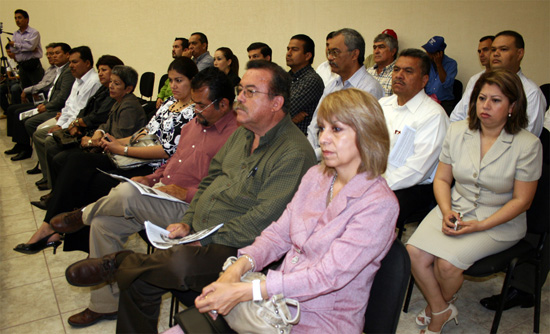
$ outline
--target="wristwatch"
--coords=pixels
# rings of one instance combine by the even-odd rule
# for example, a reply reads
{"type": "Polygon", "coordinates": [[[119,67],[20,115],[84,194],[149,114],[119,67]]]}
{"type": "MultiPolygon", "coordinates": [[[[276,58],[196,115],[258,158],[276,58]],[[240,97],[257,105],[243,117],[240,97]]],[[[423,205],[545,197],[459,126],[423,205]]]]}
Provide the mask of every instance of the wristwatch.
{"type": "Polygon", "coordinates": [[[88,141],[88,147],[92,145],[92,141],[90,138],[88,141]]]}

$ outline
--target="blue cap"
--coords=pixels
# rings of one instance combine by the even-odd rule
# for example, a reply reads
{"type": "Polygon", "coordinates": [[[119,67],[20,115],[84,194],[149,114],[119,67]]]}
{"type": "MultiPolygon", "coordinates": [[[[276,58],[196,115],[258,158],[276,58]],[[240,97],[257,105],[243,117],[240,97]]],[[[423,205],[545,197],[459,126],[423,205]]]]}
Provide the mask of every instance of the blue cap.
{"type": "Polygon", "coordinates": [[[439,51],[444,51],[447,45],[446,44],[443,37],[439,36],[433,36],[427,43],[422,46],[428,53],[435,53],[439,51]]]}

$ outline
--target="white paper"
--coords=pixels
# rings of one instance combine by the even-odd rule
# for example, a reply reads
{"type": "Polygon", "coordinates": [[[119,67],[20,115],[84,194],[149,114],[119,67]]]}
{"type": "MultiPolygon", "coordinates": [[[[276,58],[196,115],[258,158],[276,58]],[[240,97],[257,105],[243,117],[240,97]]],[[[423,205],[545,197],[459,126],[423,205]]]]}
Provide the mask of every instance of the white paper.
{"type": "Polygon", "coordinates": [[[19,114],[19,120],[22,120],[33,116],[38,114],[39,113],[37,108],[33,108],[33,109],[28,110],[19,114]]]}
{"type": "Polygon", "coordinates": [[[166,249],[170,248],[175,245],[182,244],[190,243],[201,240],[206,237],[215,232],[224,225],[223,223],[207,229],[188,235],[185,237],[176,239],[172,239],[168,238],[170,232],[154,224],[149,221],[145,221],[145,226],[147,237],[154,247],[161,249],[166,249]]]}
{"type": "Polygon", "coordinates": [[[142,195],[153,197],[155,198],[168,200],[180,203],[186,203],[186,202],[168,194],[156,189],[140,183],[131,180],[123,176],[118,175],[105,172],[98,168],[99,171],[103,173],[121,181],[125,181],[129,183],[135,187],[142,195]]]}
{"type": "Polygon", "coordinates": [[[415,138],[416,130],[412,128],[407,125],[405,125],[398,137],[397,141],[391,151],[388,159],[388,163],[397,168],[398,168],[404,165],[408,157],[414,154],[414,142],[415,138]]]}

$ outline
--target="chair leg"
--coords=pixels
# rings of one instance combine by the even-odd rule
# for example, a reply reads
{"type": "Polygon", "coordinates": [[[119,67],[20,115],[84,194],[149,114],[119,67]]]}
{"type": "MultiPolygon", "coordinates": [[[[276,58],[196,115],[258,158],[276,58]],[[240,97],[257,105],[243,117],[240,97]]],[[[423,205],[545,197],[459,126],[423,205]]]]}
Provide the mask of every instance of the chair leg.
{"type": "Polygon", "coordinates": [[[508,293],[509,289],[511,285],[511,281],[512,275],[515,269],[518,259],[514,258],[510,263],[504,279],[502,290],[500,296],[499,306],[495,314],[491,329],[491,334],[496,334],[497,332],[504,308],[505,299],[508,293]]]}
{"type": "Polygon", "coordinates": [[[535,333],[539,333],[540,331],[540,322],[541,300],[541,264],[538,260],[535,265],[535,294],[534,327],[533,332],[535,333]]]}
{"type": "Polygon", "coordinates": [[[169,317],[169,326],[170,328],[174,326],[173,320],[175,315],[179,312],[179,302],[177,298],[172,294],[171,301],[169,317]]]}
{"type": "Polygon", "coordinates": [[[406,296],[405,301],[403,308],[403,312],[406,313],[408,313],[408,309],[410,302],[410,301],[414,287],[414,285],[415,281],[413,276],[411,273],[409,283],[406,296]]]}

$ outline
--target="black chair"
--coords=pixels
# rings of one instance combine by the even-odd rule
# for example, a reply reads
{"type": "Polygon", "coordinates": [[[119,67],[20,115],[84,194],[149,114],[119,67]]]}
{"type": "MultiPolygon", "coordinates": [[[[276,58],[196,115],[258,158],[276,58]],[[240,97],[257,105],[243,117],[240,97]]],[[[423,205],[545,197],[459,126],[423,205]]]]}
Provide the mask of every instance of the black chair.
{"type": "MultiPolygon", "coordinates": [[[[524,239],[520,240],[517,244],[506,250],[479,260],[472,265],[464,274],[473,277],[486,277],[501,272],[506,272],[501,293],[501,299],[492,324],[491,333],[497,333],[504,306],[504,300],[511,285],[511,281],[516,266],[522,263],[531,263],[534,267],[535,273],[535,290],[534,333],[539,333],[540,317],[541,292],[542,286],[541,267],[543,255],[550,250],[544,248],[550,227],[549,192],[549,165],[544,162],[541,177],[538,182],[537,190],[532,204],[530,208],[527,212],[527,233],[538,235],[538,244],[534,247],[528,240],[524,239]]],[[[411,275],[411,278],[403,311],[407,313],[410,299],[414,285],[414,280],[411,275]]]]}
{"type": "Polygon", "coordinates": [[[150,254],[154,253],[155,249],[156,249],[150,241],[147,236],[146,230],[144,229],[140,231],[139,230],[138,234],[147,245],[147,253],[145,254],[150,254]]]}
{"type": "MultiPolygon", "coordinates": [[[[380,268],[376,275],[372,285],[368,304],[365,315],[365,320],[364,333],[395,333],[398,325],[402,303],[404,298],[410,271],[410,261],[409,256],[404,246],[400,240],[396,239],[386,257],[382,260],[380,268]]],[[[196,308],[191,307],[176,315],[176,320],[186,334],[201,333],[234,333],[228,326],[226,322],[220,316],[216,321],[212,321],[210,317],[200,314],[196,308]]]]}
{"type": "Polygon", "coordinates": [[[158,92],[156,93],[160,93],[160,91],[164,85],[165,83],[168,78],[168,74],[163,74],[160,79],[158,87],[158,92]]]}
{"type": "Polygon", "coordinates": [[[153,93],[155,74],[152,72],[145,72],[141,75],[140,82],[140,91],[141,99],[144,100],[144,97],[148,98],[150,102],[151,101],[153,93]]]}

